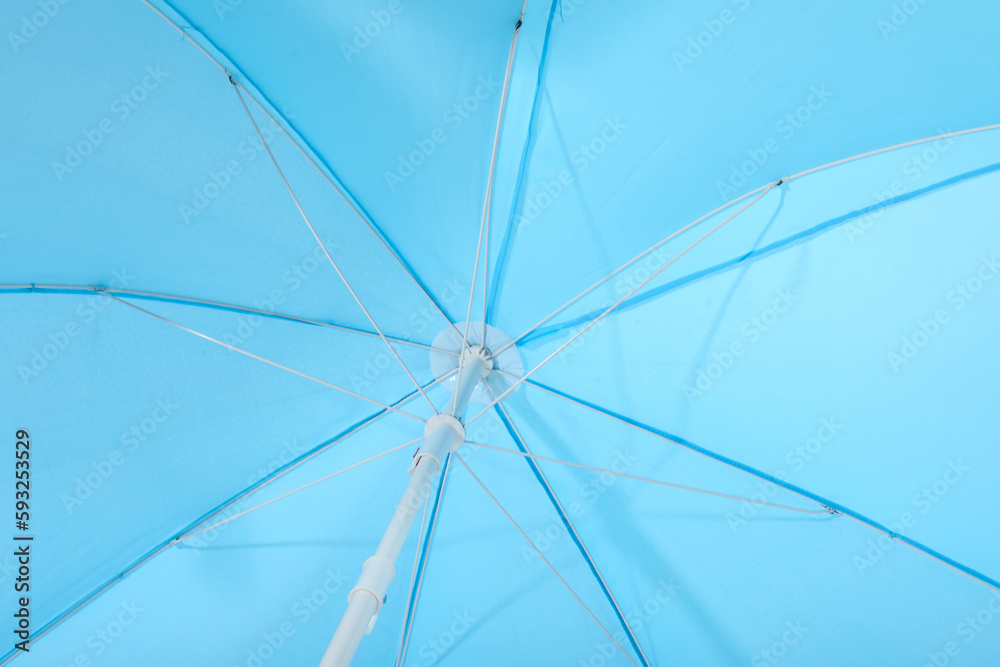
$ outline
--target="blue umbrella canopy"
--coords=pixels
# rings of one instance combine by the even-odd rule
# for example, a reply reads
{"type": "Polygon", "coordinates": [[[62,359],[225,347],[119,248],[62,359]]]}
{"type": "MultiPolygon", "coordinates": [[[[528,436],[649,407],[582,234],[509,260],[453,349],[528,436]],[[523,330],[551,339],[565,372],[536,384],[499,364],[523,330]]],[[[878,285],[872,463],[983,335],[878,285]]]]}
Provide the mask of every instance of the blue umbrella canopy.
{"type": "Polygon", "coordinates": [[[317,2],[16,0],[1,8],[0,313],[4,497],[16,504],[16,472],[30,471],[27,526],[11,522],[0,565],[7,639],[0,665],[318,665],[346,607],[346,599],[395,512],[427,420],[447,407],[464,346],[486,346],[494,360],[462,417],[466,442],[446,458],[404,544],[376,623],[351,664],[368,665],[992,664],[1000,653],[998,378],[1000,119],[1000,8],[984,2],[846,1],[833,5],[744,1],[613,4],[593,0],[412,3],[408,0],[317,2]],[[28,608],[29,652],[16,647],[20,610],[28,608]]]}

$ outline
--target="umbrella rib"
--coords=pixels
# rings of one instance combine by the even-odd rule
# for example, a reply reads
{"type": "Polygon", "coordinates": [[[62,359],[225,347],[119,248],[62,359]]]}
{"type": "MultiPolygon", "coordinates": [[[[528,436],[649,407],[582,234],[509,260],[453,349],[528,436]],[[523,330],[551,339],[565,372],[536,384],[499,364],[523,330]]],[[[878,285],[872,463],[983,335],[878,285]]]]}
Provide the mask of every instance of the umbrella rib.
{"type": "MultiPolygon", "coordinates": [[[[479,236],[477,244],[477,253],[474,265],[474,270],[470,285],[470,292],[467,311],[460,349],[461,353],[465,353],[468,338],[468,334],[471,321],[472,311],[476,281],[482,248],[483,235],[486,219],[485,214],[479,229],[479,236]]],[[[456,386],[461,386],[462,373],[464,366],[460,359],[458,366],[457,382],[456,386]]],[[[486,334],[485,329],[481,332],[481,343],[485,343],[486,334]]]]}
{"type": "Polygon", "coordinates": [[[546,477],[538,465],[534,461],[534,457],[529,450],[525,440],[514,423],[510,415],[501,403],[495,407],[501,414],[502,419],[511,431],[517,445],[525,457],[536,478],[540,483],[555,506],[560,517],[568,529],[588,564],[592,573],[597,580],[602,590],[612,605],[620,623],[628,636],[629,641],[644,667],[649,667],[649,662],[630,624],[627,620],[617,600],[578,531],[559,500],[546,477]]]}
{"type": "Polygon", "coordinates": [[[493,286],[494,290],[487,307],[488,313],[496,309],[498,295],[501,290],[505,265],[509,257],[510,245],[512,241],[512,234],[516,233],[515,220],[516,207],[519,200],[525,175],[525,167],[529,159],[529,148],[531,144],[537,119],[537,112],[543,85],[542,80],[548,51],[553,19],[560,0],[552,0],[544,34],[535,80],[535,86],[527,116],[528,120],[521,148],[511,201],[511,205],[504,228],[498,253],[498,259],[494,272],[493,286]]]}
{"type": "Polygon", "coordinates": [[[434,404],[425,393],[420,384],[406,365],[396,350],[386,337],[323,243],[300,203],[278,163],[269,145],[263,136],[244,99],[239,87],[234,80],[230,77],[234,89],[241,105],[245,111],[287,190],[300,214],[328,260],[343,283],[387,347],[436,415],[437,410],[434,404]]]}
{"type": "Polygon", "coordinates": [[[524,0],[517,22],[514,28],[506,68],[493,144],[483,212],[483,217],[486,225],[484,261],[482,312],[483,336],[485,339],[488,293],[488,269],[490,234],[490,219],[493,187],[496,163],[503,121],[517,46],[528,0],[524,0]]]}
{"type": "MultiPolygon", "coordinates": [[[[419,561],[419,574],[415,571],[415,585],[411,579],[411,587],[408,599],[407,616],[405,620],[400,649],[397,658],[397,667],[401,667],[405,658],[416,612],[416,608],[422,588],[423,579],[430,553],[431,546],[444,495],[445,485],[450,470],[451,458],[450,453],[446,459],[431,518],[427,536],[421,549],[423,556],[419,561]]],[[[429,505],[425,503],[425,512],[429,505]]]]}
{"type": "MultiPolygon", "coordinates": [[[[646,249],[605,276],[555,310],[496,352],[498,355],[517,343],[564,310],[622,271],[674,238],[703,221],[757,193],[771,189],[776,184],[769,184],[746,193],[734,199],[672,233],[665,238],[646,249]]],[[[947,133],[895,145],[835,161],[803,171],[782,179],[776,183],[785,183],[837,166],[880,154],[935,141],[986,131],[1000,129],[1000,123],[955,132],[947,133]]]]}
{"type": "Polygon", "coordinates": [[[281,124],[272,115],[241,83],[236,82],[237,87],[243,90],[254,103],[281,131],[286,137],[345,201],[399,265],[404,272],[427,298],[449,326],[458,334],[458,328],[438,302],[384,236],[384,234],[379,232],[367,215],[363,214],[350,196],[340,187],[329,176],[304,149],[298,142],[294,140],[281,124]]]}
{"type": "Polygon", "coordinates": [[[467,443],[478,447],[486,448],[527,458],[555,463],[603,474],[608,474],[624,478],[697,493],[747,502],[753,504],[809,514],[830,514],[831,510],[823,505],[823,509],[813,510],[780,504],[683,485],[629,474],[554,458],[538,455],[528,452],[521,452],[484,443],[466,440],[467,443]]]}
{"type": "Polygon", "coordinates": [[[222,64],[197,42],[189,38],[186,32],[177,24],[156,7],[148,0],[142,0],[144,3],[170,25],[176,29],[181,35],[191,43],[204,55],[224,73],[228,75],[228,70],[222,64]]]}
{"type": "Polygon", "coordinates": [[[409,610],[413,603],[417,570],[421,548],[425,541],[428,512],[430,502],[425,502],[419,535],[420,539],[415,550],[407,596],[407,615],[404,621],[404,626],[401,634],[399,646],[397,650],[397,656],[394,664],[399,667],[402,659],[408,637],[409,621],[409,610]]]}
{"type": "Polygon", "coordinates": [[[876,521],[841,504],[763,472],[741,462],[702,447],[684,439],[584,400],[575,397],[537,382],[529,381],[530,385],[543,390],[641,431],[741,471],[815,502],[828,509],[834,515],[845,515],[885,535],[891,539],[899,541],[919,552],[967,576],[985,587],[1000,591],[1000,582],[933,549],[904,535],[894,532],[876,521]]]}
{"type": "MultiPolygon", "coordinates": [[[[194,528],[231,507],[253,493],[268,485],[350,436],[390,414],[389,410],[382,410],[354,425],[295,461],[291,462],[250,486],[244,489],[222,504],[187,526],[183,532],[194,528]]],[[[61,613],[35,633],[33,641],[36,642],[60,624],[120,581],[169,547],[174,539],[170,539],[149,551],[106,583],[71,607],[61,613]]],[[[417,393],[413,391],[395,402],[394,406],[400,405],[416,397],[417,393]]],[[[13,652],[0,661],[0,667],[11,661],[19,653],[13,652]]],[[[430,382],[425,388],[429,388],[441,380],[430,382]]]]}
{"type": "Polygon", "coordinates": [[[557,315],[562,312],[619,273],[658,248],[707,219],[762,190],[766,193],[769,189],[774,188],[774,183],[746,194],[734,200],[715,209],[672,233],[663,239],[626,262],[556,309],[506,344],[496,354],[500,353],[513,346],[557,315]]]}
{"type": "MultiPolygon", "coordinates": [[[[864,216],[872,214],[971,179],[994,173],[1000,170],[1000,162],[961,173],[920,188],[878,202],[819,223],[761,247],[740,254],[727,260],[698,270],[648,290],[629,299],[620,308],[625,310],[686,287],[697,281],[711,277],[739,266],[744,267],[769,255],[787,250],[797,243],[864,216]]],[[[539,327],[522,339],[523,344],[532,343],[586,321],[600,313],[600,308],[546,327],[539,327]]]]}
{"type": "Polygon", "coordinates": [[[324,476],[290,491],[231,516],[223,520],[197,531],[179,536],[173,540],[172,544],[177,544],[188,540],[208,531],[219,527],[287,497],[367,463],[378,459],[412,445],[423,438],[417,438],[403,444],[324,476]]]}
{"type": "MultiPolygon", "coordinates": [[[[640,432],[656,436],[671,443],[685,448],[735,468],[767,482],[772,482],[771,477],[741,464],[735,465],[731,462],[722,460],[716,455],[707,453],[699,448],[693,449],[676,439],[671,438],[653,429],[606,409],[545,385],[533,380],[528,380],[527,384],[573,404],[590,410],[596,413],[613,419],[640,432]]],[[[833,511],[830,506],[811,497],[798,492],[793,488],[787,489],[804,498],[817,502],[824,507],[824,512],[833,511]]],[[[649,479],[644,481],[667,485],[667,483],[649,479]]],[[[734,499],[745,500],[749,499],[733,497],[734,499]]],[[[618,474],[611,471],[604,471],[613,474],[618,474]]],[[[788,506],[784,509],[796,509],[788,506]]],[[[689,489],[695,491],[703,491],[698,489],[689,489]]],[[[797,511],[808,511],[800,509],[797,511]]]]}
{"type": "Polygon", "coordinates": [[[504,399],[531,376],[605,317],[611,313],[631,296],[642,288],[679,259],[744,211],[760,200],[774,188],[780,186],[780,181],[767,186],[760,194],[710,230],[654,272],[589,323],[523,376],[515,382],[489,405],[466,423],[470,424],[481,417],[492,407],[504,399]]]}
{"type": "MultiPolygon", "coordinates": [[[[358,216],[421,291],[450,326],[458,333],[458,329],[440,305],[388,241],[369,218],[361,209],[344,187],[337,184],[296,139],[295,140],[280,122],[239,82],[232,78],[231,72],[194,40],[176,23],[147,0],[143,0],[144,3],[189,41],[226,75],[234,85],[243,90],[254,103],[281,131],[287,138],[358,216]]],[[[171,6],[172,10],[186,20],[182,13],[171,6]]],[[[210,44],[212,42],[206,36],[198,31],[210,44]]]]}
{"type": "MultiPolygon", "coordinates": [[[[314,451],[291,463],[285,468],[278,471],[243,490],[230,501],[186,529],[191,530],[236,504],[256,492],[276,481],[281,477],[333,446],[389,414],[389,410],[382,410],[339,435],[332,440],[324,444],[314,451]]],[[[401,405],[415,398],[418,394],[414,391],[393,403],[394,407],[401,405]]],[[[437,384],[443,380],[439,379],[425,385],[425,389],[437,384]]]]}
{"type": "Polygon", "coordinates": [[[634,667],[638,667],[633,659],[577,594],[551,563],[531,540],[520,526],[474,472],[461,455],[456,452],[455,455],[472,477],[537,554],[540,558],[550,569],[564,586],[625,657],[634,667]]]}
{"type": "MultiPolygon", "coordinates": [[[[125,295],[161,302],[179,302],[204,307],[235,312],[249,313],[265,317],[312,325],[377,338],[378,334],[372,331],[270,311],[203,299],[152,292],[100,286],[54,285],[50,284],[26,284],[20,285],[9,284],[0,286],[0,291],[59,292],[89,292],[98,293],[102,291],[111,294],[125,295]]],[[[442,354],[458,356],[457,352],[406,339],[386,335],[391,342],[417,347],[442,354]]]]}
{"type": "MultiPolygon", "coordinates": [[[[525,0],[518,20],[514,28],[508,59],[493,145],[482,218],[480,226],[473,274],[470,284],[470,292],[464,330],[460,350],[464,354],[466,348],[471,321],[474,296],[480,258],[483,253],[484,230],[486,230],[486,249],[484,263],[483,296],[483,325],[480,336],[480,344],[485,345],[486,336],[485,319],[486,319],[488,250],[488,228],[495,166],[510,76],[512,72],[513,62],[527,1],[525,0]]],[[[461,382],[464,365],[459,363],[456,386],[461,386],[461,382]]]]}
{"type": "Polygon", "coordinates": [[[347,389],[328,382],[234,346],[192,329],[114,296],[101,289],[97,291],[110,299],[157,319],[176,328],[243,355],[254,359],[314,382],[402,415],[423,422],[427,422],[423,418],[395,407],[367,397],[347,389]]]}

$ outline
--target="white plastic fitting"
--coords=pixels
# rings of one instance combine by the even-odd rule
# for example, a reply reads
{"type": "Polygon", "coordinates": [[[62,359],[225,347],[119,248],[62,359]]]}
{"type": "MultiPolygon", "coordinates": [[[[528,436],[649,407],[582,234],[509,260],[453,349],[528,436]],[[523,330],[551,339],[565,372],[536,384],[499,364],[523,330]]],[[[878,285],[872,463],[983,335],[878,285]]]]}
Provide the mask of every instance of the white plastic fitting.
{"type": "Polygon", "coordinates": [[[454,451],[464,442],[466,435],[465,427],[458,419],[450,415],[441,413],[430,417],[425,424],[424,433],[425,439],[429,438],[432,432],[436,430],[439,426],[445,426],[451,429],[454,434],[454,440],[451,451],[454,451]]]}
{"type": "Polygon", "coordinates": [[[378,614],[384,604],[388,587],[395,575],[394,565],[387,560],[376,555],[369,558],[363,563],[363,571],[356,584],[348,594],[349,603],[357,593],[368,593],[375,599],[376,607],[365,633],[369,634],[374,626],[378,614]]]}
{"type": "Polygon", "coordinates": [[[433,459],[438,469],[442,468],[446,454],[457,450],[465,441],[465,429],[461,422],[453,416],[441,413],[428,419],[425,426],[425,437],[423,443],[415,455],[408,471],[411,475],[421,459],[426,458],[433,459]]]}

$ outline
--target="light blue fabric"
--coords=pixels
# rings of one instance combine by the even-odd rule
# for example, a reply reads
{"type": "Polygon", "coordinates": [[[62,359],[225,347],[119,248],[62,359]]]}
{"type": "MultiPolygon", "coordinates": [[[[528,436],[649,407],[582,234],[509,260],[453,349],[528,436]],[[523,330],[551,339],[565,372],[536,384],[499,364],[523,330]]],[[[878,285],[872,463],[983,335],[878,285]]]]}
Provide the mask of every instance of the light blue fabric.
{"type": "MultiPolygon", "coordinates": [[[[1000,654],[1000,520],[996,332],[1000,323],[1000,129],[985,130],[871,155],[760,190],[800,172],[901,144],[1000,123],[1000,6],[971,0],[810,3],[528,0],[497,153],[484,299],[481,266],[470,312],[514,337],[527,370],[560,351],[503,404],[511,419],[492,408],[467,427],[469,440],[724,494],[713,496],[466,445],[463,457],[636,665],[992,665],[1000,654]],[[708,216],[536,328],[536,323],[635,256],[704,215],[708,216]],[[842,509],[830,514],[795,489],[842,509]],[[688,249],[761,193],[759,200],[688,249]],[[739,500],[750,497],[814,514],[739,500]]],[[[198,46],[231,73],[293,191],[362,302],[393,346],[422,387],[434,381],[427,347],[447,325],[465,321],[506,62],[521,2],[150,0],[184,35],[140,1],[15,0],[0,8],[0,147],[0,370],[1,496],[13,497],[13,433],[26,428],[32,435],[32,624],[41,637],[14,665],[309,665],[319,663],[366,557],[372,554],[404,488],[413,444],[178,545],[172,540],[423,435],[421,423],[206,341],[83,286],[149,292],[120,299],[217,340],[368,397],[426,419],[430,410],[321,252],[261,143],[231,83],[198,46]]],[[[431,491],[435,537],[425,553],[417,527],[406,542],[385,606],[353,664],[394,665],[406,623],[412,624],[404,665],[625,665],[627,659],[454,458],[444,487],[431,491]],[[407,599],[415,561],[423,575],[418,603],[407,599]]],[[[3,616],[15,607],[13,558],[5,546],[0,561],[3,616]]],[[[6,624],[0,663],[16,655],[6,624]]],[[[449,394],[434,385],[426,393],[440,409],[449,394]]]]}

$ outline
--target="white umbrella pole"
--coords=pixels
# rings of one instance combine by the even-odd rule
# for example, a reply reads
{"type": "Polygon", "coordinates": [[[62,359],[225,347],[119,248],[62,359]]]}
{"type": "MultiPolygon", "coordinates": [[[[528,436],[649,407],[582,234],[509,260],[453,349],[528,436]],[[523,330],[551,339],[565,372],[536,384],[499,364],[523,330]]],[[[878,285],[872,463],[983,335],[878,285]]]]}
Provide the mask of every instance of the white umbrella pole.
{"type": "Polygon", "coordinates": [[[465,441],[465,429],[459,419],[465,411],[475,386],[492,365],[486,356],[477,350],[462,355],[459,381],[445,411],[429,419],[425,427],[425,437],[410,469],[411,479],[374,555],[365,561],[360,579],[348,595],[349,604],[319,667],[348,667],[364,634],[370,633],[385,601],[386,591],[395,574],[394,565],[420,508],[427,496],[447,454],[457,449],[465,441]]]}

